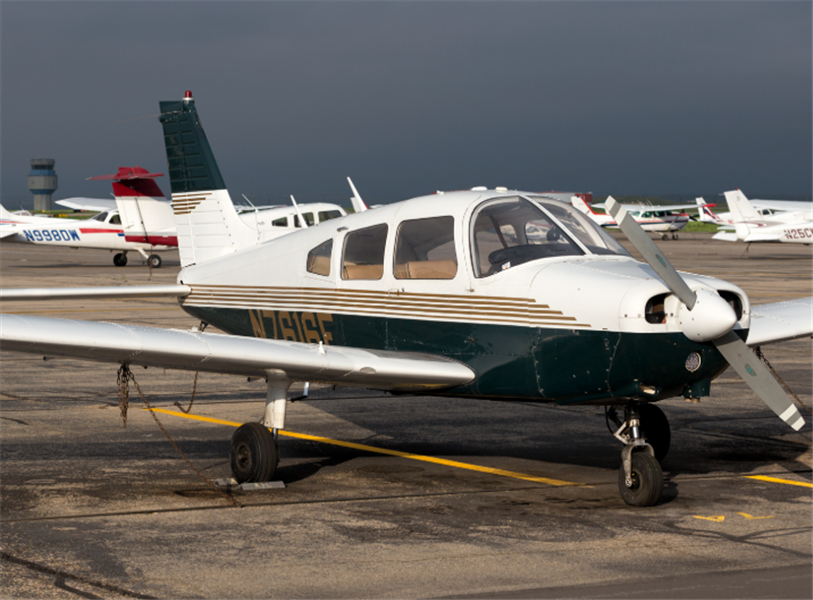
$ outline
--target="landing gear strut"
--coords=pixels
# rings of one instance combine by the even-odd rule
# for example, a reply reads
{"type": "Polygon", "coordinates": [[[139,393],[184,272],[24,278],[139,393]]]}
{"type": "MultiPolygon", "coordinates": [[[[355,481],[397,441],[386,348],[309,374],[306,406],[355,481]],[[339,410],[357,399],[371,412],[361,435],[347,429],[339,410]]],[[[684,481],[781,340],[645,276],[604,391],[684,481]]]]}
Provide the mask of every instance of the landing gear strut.
{"type": "MultiPolygon", "coordinates": [[[[666,426],[666,446],[659,440],[660,451],[665,455],[668,450],[669,442],[668,422],[660,409],[652,405],[643,405],[633,402],[625,406],[624,423],[619,422],[614,408],[608,408],[607,417],[620,425],[614,435],[626,445],[622,451],[622,462],[618,480],[619,490],[624,501],[631,506],[651,506],[657,503],[661,497],[663,488],[663,475],[659,462],[656,458],[656,450],[648,443],[643,431],[642,414],[652,418],[653,427],[662,434],[664,422],[666,426]],[[658,417],[652,417],[658,414],[662,417],[662,422],[658,423],[658,417]]],[[[653,434],[652,439],[657,439],[653,434]]]]}

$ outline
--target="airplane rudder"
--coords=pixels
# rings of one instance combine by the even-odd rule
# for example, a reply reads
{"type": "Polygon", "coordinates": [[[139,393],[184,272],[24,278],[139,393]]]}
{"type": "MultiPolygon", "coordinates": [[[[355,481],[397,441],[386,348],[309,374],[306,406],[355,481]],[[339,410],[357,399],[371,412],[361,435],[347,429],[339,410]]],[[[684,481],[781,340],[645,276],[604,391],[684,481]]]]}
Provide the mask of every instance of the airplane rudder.
{"type": "Polygon", "coordinates": [[[171,193],[179,193],[198,192],[225,189],[226,187],[210,145],[201,124],[191,93],[187,92],[183,101],[159,101],[160,111],[159,121],[162,125],[170,180],[171,193]]]}

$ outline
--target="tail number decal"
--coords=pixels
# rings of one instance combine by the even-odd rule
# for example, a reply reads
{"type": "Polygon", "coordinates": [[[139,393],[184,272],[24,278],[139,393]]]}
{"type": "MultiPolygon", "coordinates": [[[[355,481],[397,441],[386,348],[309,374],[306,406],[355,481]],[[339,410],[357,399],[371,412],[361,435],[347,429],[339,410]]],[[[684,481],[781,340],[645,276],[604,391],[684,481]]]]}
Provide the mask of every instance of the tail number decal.
{"type": "Polygon", "coordinates": [[[813,237],[813,228],[805,227],[807,228],[786,229],[784,233],[787,239],[804,239],[813,237]]]}
{"type": "Polygon", "coordinates": [[[37,242],[77,241],[81,241],[79,233],[75,230],[59,229],[50,230],[44,229],[42,230],[36,229],[34,230],[24,230],[23,233],[28,241],[37,242]]]}
{"type": "Polygon", "coordinates": [[[325,313],[261,310],[248,310],[254,337],[284,340],[316,344],[322,342],[327,346],[333,341],[333,320],[332,315],[325,313]]]}

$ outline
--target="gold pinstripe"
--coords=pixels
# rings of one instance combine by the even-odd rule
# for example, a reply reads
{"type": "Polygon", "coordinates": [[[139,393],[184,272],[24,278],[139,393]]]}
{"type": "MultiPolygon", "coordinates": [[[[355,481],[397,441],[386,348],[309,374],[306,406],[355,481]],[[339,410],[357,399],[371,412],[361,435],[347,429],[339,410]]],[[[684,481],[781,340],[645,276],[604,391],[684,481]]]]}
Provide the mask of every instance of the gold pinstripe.
{"type": "Polygon", "coordinates": [[[578,323],[576,318],[531,299],[504,297],[489,298],[440,294],[392,293],[363,290],[329,290],[322,288],[296,288],[214,285],[191,285],[192,291],[183,301],[185,305],[207,307],[279,310],[290,310],[294,309],[374,316],[414,318],[429,318],[437,320],[494,322],[521,325],[563,325],[589,328],[590,324],[578,323]]]}

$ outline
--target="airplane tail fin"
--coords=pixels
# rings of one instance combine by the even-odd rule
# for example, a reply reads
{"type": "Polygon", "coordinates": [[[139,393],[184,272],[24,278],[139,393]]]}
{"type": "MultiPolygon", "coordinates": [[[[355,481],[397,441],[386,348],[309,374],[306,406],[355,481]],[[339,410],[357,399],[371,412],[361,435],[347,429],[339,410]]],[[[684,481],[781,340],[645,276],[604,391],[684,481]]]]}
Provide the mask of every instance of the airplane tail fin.
{"type": "Polygon", "coordinates": [[[187,91],[182,101],[160,101],[160,115],[159,120],[162,124],[169,171],[173,210],[177,227],[177,237],[182,267],[208,261],[257,243],[259,233],[246,225],[238,216],[219,170],[196,110],[191,92],[187,91]]]}
{"type": "Polygon", "coordinates": [[[5,219],[12,219],[13,217],[12,213],[11,213],[1,205],[0,206],[0,218],[5,219]]]}
{"type": "Polygon", "coordinates": [[[724,193],[729,209],[731,212],[735,227],[735,231],[739,239],[745,239],[757,225],[754,221],[759,221],[763,218],[750,203],[744,194],[739,189],[732,191],[728,191],[724,193]]]}
{"type": "Polygon", "coordinates": [[[89,180],[111,180],[114,194],[127,241],[163,245],[177,246],[177,237],[175,233],[175,219],[172,206],[153,179],[164,175],[159,173],[150,173],[145,169],[138,167],[120,167],[116,174],[89,178],[89,180]]]}
{"type": "Polygon", "coordinates": [[[571,205],[584,214],[588,215],[593,214],[593,215],[597,214],[592,209],[582,197],[577,195],[573,195],[570,199],[571,205]]]}
{"type": "Polygon", "coordinates": [[[698,206],[698,210],[699,220],[702,222],[719,224],[721,221],[720,217],[716,215],[705,201],[703,197],[697,197],[696,202],[698,206]]]}
{"type": "Polygon", "coordinates": [[[359,194],[355,186],[350,177],[346,177],[353,193],[353,195],[350,199],[355,213],[366,211],[369,208],[363,200],[359,194]]]}

